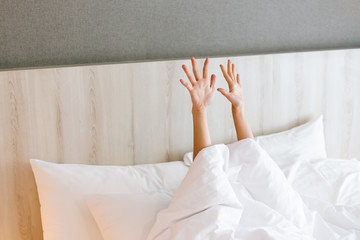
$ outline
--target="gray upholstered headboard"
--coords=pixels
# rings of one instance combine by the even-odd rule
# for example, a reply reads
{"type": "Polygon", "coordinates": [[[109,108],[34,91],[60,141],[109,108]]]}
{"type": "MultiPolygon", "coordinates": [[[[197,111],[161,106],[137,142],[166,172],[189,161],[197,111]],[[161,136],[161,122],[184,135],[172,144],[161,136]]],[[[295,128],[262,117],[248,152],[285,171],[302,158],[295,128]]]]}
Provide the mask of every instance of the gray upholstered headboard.
{"type": "Polygon", "coordinates": [[[69,1],[47,0],[0,0],[0,69],[37,67],[97,63],[147,61],[162,59],[177,59],[206,56],[234,56],[264,53],[306,51],[331,49],[360,48],[360,0],[308,0],[304,1],[288,0],[227,0],[223,1],[195,0],[172,1],[168,0],[77,0],[69,1]]]}

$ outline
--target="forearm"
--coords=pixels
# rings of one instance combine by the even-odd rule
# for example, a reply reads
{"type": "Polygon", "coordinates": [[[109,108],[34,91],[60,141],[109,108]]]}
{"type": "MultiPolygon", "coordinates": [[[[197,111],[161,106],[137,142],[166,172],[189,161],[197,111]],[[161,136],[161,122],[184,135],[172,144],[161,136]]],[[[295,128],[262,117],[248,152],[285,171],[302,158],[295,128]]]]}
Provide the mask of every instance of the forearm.
{"type": "Polygon", "coordinates": [[[249,124],[245,115],[244,110],[243,108],[238,108],[232,107],[232,113],[235,127],[237,135],[237,138],[239,141],[246,138],[254,138],[251,128],[249,124]]]}
{"type": "Polygon", "coordinates": [[[207,111],[205,110],[197,110],[193,109],[192,111],[193,119],[193,131],[194,135],[193,150],[193,157],[194,161],[197,155],[202,149],[207,147],[211,145],[210,133],[209,133],[207,117],[207,111]]]}

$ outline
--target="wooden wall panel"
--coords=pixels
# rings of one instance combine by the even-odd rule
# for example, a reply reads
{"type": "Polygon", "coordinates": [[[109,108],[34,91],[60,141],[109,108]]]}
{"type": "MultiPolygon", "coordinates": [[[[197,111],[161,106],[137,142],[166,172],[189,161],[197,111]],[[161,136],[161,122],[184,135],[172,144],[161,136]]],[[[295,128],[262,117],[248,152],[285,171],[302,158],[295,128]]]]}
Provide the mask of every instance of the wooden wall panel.
{"type": "MultiPolygon", "coordinates": [[[[41,69],[0,72],[0,234],[0,239],[42,239],[42,234],[39,204],[34,178],[30,168],[29,159],[36,158],[61,163],[107,164],[122,165],[181,160],[184,153],[192,149],[192,129],[191,102],[187,90],[181,86],[178,79],[186,77],[180,66],[185,63],[190,66],[190,60],[174,61],[41,69]]],[[[360,157],[360,49],[349,50],[236,57],[231,58],[236,64],[245,91],[246,111],[251,125],[256,135],[269,133],[287,129],[324,114],[327,147],[330,157],[360,157]]],[[[217,93],[209,110],[209,125],[213,143],[229,143],[236,139],[231,113],[231,107],[223,96],[217,93]]],[[[210,72],[217,74],[217,87],[226,87],[226,83],[221,74],[218,64],[226,64],[226,58],[215,58],[210,60],[210,72]]],[[[199,64],[203,63],[204,59],[200,59],[199,64]]]]}

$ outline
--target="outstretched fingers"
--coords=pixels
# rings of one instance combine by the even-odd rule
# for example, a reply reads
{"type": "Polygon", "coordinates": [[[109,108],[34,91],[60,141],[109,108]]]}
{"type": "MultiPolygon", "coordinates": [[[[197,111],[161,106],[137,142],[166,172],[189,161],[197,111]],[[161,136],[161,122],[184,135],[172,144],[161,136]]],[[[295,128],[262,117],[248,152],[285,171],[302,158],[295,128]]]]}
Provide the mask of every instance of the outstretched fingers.
{"type": "Polygon", "coordinates": [[[190,93],[193,87],[187,82],[186,82],[182,79],[180,79],[181,84],[188,89],[188,90],[190,93]]]}
{"type": "Polygon", "coordinates": [[[236,78],[237,82],[240,86],[241,88],[240,75],[238,73],[236,78]]]}
{"type": "Polygon", "coordinates": [[[231,62],[232,61],[228,60],[227,65],[227,72],[229,76],[233,79],[234,77],[233,72],[232,74],[231,62]]]}
{"type": "Polygon", "coordinates": [[[204,79],[208,79],[208,70],[209,60],[207,57],[204,63],[203,70],[203,77],[204,79]]]}
{"type": "Polygon", "coordinates": [[[187,65],[182,65],[182,67],[184,71],[192,85],[194,85],[196,81],[186,66],[187,65]]]}
{"type": "Polygon", "coordinates": [[[193,71],[194,75],[196,80],[200,80],[201,79],[200,76],[197,66],[196,61],[194,57],[191,58],[191,59],[193,71]]]}
{"type": "Polygon", "coordinates": [[[229,75],[226,71],[224,66],[220,64],[220,67],[222,71],[224,77],[228,84],[231,85],[233,84],[232,81],[231,77],[229,75]]]}
{"type": "Polygon", "coordinates": [[[216,80],[216,76],[217,75],[213,74],[212,73],[210,83],[210,87],[214,92],[215,88],[216,80]]]}

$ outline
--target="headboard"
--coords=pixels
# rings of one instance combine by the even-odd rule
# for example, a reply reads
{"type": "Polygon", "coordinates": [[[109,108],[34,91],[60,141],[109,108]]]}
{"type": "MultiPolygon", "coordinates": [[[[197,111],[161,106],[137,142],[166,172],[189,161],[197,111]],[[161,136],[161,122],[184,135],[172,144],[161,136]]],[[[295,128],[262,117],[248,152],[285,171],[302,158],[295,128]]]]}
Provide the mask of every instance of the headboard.
{"type": "Polygon", "coordinates": [[[229,0],[225,1],[191,0],[172,1],[162,0],[75,0],[69,1],[47,0],[26,1],[22,0],[1,0],[0,7],[0,69],[30,68],[51,67],[64,65],[106,63],[164,60],[206,56],[234,56],[271,53],[360,48],[360,25],[359,0],[336,1],[332,0],[312,0],[308,1],[288,0],[265,1],[261,0],[229,0]]]}
{"type": "MultiPolygon", "coordinates": [[[[192,149],[192,130],[191,103],[187,92],[177,80],[186,77],[181,68],[182,63],[189,64],[189,60],[55,68],[0,72],[0,185],[0,225],[1,239],[42,239],[40,208],[34,179],[28,159],[33,158],[60,163],[106,164],[122,165],[181,160],[184,153],[192,149]]],[[[245,93],[247,115],[256,136],[287,129],[324,114],[327,149],[330,157],[360,157],[360,49],[235,57],[231,58],[235,63],[240,74],[245,93]]],[[[228,143],[235,140],[235,132],[232,121],[230,106],[221,94],[217,94],[209,110],[209,125],[213,143],[228,143]]],[[[219,72],[219,63],[226,64],[226,58],[211,58],[209,71],[218,76],[217,87],[226,87],[226,83],[219,72]]]]}

